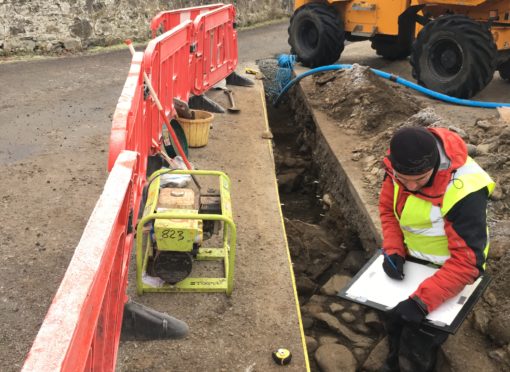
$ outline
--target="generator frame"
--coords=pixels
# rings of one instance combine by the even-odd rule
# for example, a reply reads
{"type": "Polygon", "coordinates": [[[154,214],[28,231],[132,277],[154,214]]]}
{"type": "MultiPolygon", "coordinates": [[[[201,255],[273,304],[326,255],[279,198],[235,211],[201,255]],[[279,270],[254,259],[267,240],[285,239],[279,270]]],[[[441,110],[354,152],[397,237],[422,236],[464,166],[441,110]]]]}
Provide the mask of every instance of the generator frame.
{"type": "MultiPolygon", "coordinates": [[[[236,239],[236,227],[233,221],[230,196],[231,182],[228,176],[224,172],[205,170],[171,170],[171,174],[218,177],[220,194],[221,214],[201,214],[179,213],[172,211],[146,214],[142,217],[137,225],[136,246],[137,281],[137,293],[140,295],[146,292],[225,292],[229,297],[232,292],[235,261],[236,239]],[[149,221],[158,219],[177,219],[223,221],[223,230],[222,247],[214,248],[199,248],[195,261],[224,261],[224,277],[211,278],[203,277],[189,277],[173,285],[166,283],[159,287],[155,287],[143,282],[143,275],[147,270],[148,261],[153,252],[151,240],[148,232],[144,227],[149,221]]],[[[168,173],[167,168],[153,172],[148,182],[164,173],[168,173]]]]}

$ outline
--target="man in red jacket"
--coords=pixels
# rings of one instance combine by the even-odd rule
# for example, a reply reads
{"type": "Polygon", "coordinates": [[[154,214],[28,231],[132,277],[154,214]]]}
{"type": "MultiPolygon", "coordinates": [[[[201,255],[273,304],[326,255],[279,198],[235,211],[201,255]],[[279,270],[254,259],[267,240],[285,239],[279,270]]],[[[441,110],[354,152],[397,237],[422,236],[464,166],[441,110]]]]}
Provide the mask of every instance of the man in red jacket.
{"type": "Polygon", "coordinates": [[[412,295],[389,312],[387,324],[390,352],[384,367],[384,371],[432,371],[435,367],[438,349],[447,337],[446,333],[420,325],[427,314],[458,293],[468,284],[472,283],[484,270],[489,246],[486,219],[487,198],[496,186],[490,177],[467,153],[466,144],[457,134],[443,128],[404,127],[396,132],[390,142],[390,149],[383,162],[386,172],[381,191],[379,207],[383,233],[383,250],[387,253],[382,267],[387,275],[396,280],[404,278],[406,257],[410,256],[439,265],[440,269],[432,276],[423,281],[412,295]]]}

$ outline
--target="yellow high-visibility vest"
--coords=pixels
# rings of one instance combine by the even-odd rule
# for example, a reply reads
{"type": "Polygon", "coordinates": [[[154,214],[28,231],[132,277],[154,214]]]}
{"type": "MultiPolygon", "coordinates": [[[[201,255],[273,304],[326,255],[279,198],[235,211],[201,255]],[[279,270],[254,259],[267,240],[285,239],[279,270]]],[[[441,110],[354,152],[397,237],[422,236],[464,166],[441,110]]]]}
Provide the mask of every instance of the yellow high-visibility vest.
{"type": "MultiPolygon", "coordinates": [[[[399,222],[409,254],[414,257],[441,265],[449,258],[448,241],[444,228],[445,224],[444,217],[456,203],[468,195],[487,186],[490,196],[495,188],[495,183],[491,178],[472,158],[468,157],[466,163],[454,172],[445,193],[442,205],[439,207],[414,195],[409,195],[400,216],[397,213],[396,209],[399,186],[394,180],[394,201],[393,205],[394,213],[399,222]]],[[[489,239],[483,252],[486,259],[489,249],[489,239]]]]}

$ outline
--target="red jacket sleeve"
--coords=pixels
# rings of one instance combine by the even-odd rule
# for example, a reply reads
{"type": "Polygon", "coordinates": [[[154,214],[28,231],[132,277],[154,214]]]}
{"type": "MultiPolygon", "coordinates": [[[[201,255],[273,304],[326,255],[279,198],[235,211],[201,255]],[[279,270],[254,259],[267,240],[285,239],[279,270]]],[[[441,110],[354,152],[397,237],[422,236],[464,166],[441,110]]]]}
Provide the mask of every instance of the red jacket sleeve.
{"type": "Polygon", "coordinates": [[[445,218],[445,231],[448,238],[448,246],[450,253],[450,257],[445,263],[434,275],[422,282],[411,298],[416,296],[426,305],[429,312],[434,310],[445,301],[459,293],[465,285],[470,284],[482,273],[485,260],[484,252],[487,241],[486,213],[487,199],[487,192],[485,188],[471,194],[455,205],[445,218]]]}
{"type": "Polygon", "coordinates": [[[383,248],[388,255],[391,255],[396,253],[404,257],[406,256],[406,250],[404,245],[403,236],[399,223],[394,214],[393,208],[394,188],[392,178],[387,176],[382,183],[379,202],[379,210],[383,236],[383,248]]]}

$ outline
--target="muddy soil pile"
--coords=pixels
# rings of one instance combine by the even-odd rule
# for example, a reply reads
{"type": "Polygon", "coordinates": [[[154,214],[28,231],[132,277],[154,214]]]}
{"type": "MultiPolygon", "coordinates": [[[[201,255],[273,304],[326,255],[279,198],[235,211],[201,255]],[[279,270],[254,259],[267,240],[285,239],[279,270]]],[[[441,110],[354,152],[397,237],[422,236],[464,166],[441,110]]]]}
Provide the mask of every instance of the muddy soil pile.
{"type": "Polygon", "coordinates": [[[401,89],[387,84],[386,82],[372,73],[368,67],[361,66],[354,64],[352,69],[332,71],[314,76],[315,82],[315,91],[312,97],[311,104],[326,112],[335,119],[340,127],[354,130],[359,133],[376,133],[385,129],[393,123],[402,121],[419,111],[421,107],[418,101],[401,89]]]}
{"type": "MultiPolygon", "coordinates": [[[[510,279],[510,252],[507,248],[510,232],[510,126],[497,116],[487,120],[477,120],[460,128],[453,126],[449,120],[438,115],[433,108],[419,103],[417,99],[394,84],[378,78],[365,67],[356,66],[351,70],[329,72],[315,77],[312,106],[327,113],[337,122],[340,130],[346,130],[361,137],[360,146],[352,153],[352,160],[357,161],[364,174],[365,187],[369,189],[369,194],[377,196],[384,173],[381,162],[392,134],[402,126],[446,127],[458,133],[467,142],[469,154],[497,181],[497,187],[489,202],[488,220],[491,230],[491,247],[487,268],[494,280],[456,336],[450,338],[443,348],[445,358],[441,359],[441,368],[453,371],[478,367],[487,370],[510,370],[510,291],[507,286],[510,279]]],[[[349,317],[341,311],[337,314],[329,307],[336,319],[359,333],[364,333],[359,324],[349,324],[349,317]]],[[[355,342],[350,342],[351,353],[359,358],[362,354],[355,342]]],[[[382,342],[378,342],[379,348],[371,347],[369,359],[383,350],[382,342]]],[[[316,312],[320,310],[316,305],[305,305],[304,314],[310,313],[309,308],[316,312]]],[[[375,343],[378,334],[367,333],[375,343]]],[[[311,297],[309,301],[321,303],[322,299],[311,297]]],[[[360,318],[355,310],[347,311],[360,318]]],[[[371,369],[366,364],[364,369],[371,369]]]]}

